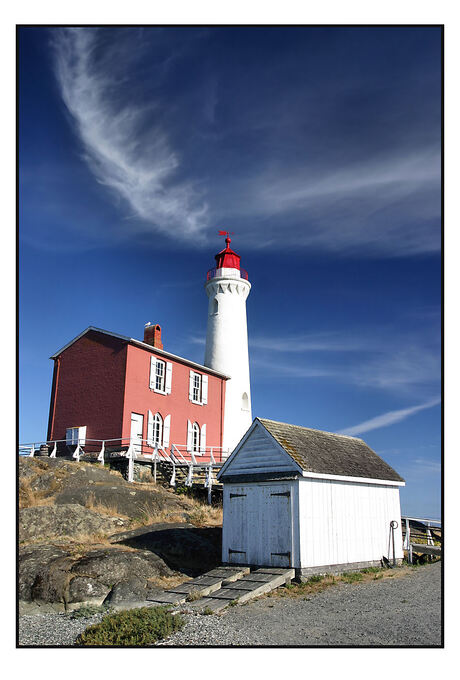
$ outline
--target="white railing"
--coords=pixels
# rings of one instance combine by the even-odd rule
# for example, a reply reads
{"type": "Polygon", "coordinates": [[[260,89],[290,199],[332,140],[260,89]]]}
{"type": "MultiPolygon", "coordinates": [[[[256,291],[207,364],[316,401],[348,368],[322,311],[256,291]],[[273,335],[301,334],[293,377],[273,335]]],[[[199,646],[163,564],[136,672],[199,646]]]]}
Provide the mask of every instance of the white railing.
{"type": "Polygon", "coordinates": [[[417,522],[423,526],[420,527],[414,527],[420,538],[420,533],[425,529],[426,546],[434,546],[434,540],[431,532],[431,528],[438,528],[442,530],[442,524],[441,520],[426,518],[421,518],[402,516],[401,519],[402,523],[405,524],[405,534],[403,542],[403,549],[408,552],[408,559],[411,564],[413,560],[413,551],[411,539],[411,529],[410,522],[417,522]]]}

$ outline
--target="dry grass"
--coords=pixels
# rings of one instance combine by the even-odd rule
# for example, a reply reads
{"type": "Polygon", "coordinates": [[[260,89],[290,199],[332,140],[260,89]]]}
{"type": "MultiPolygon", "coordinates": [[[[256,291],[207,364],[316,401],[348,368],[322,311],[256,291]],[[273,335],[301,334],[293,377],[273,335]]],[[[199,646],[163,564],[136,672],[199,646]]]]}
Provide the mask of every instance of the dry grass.
{"type": "Polygon", "coordinates": [[[192,577],[186,576],[183,574],[178,574],[173,576],[163,577],[154,577],[147,579],[148,583],[152,586],[159,587],[166,590],[167,589],[173,588],[186,582],[191,580],[192,577]]]}
{"type": "Polygon", "coordinates": [[[308,595],[314,595],[324,590],[341,582],[350,583],[375,581],[387,578],[399,578],[411,573],[412,567],[402,566],[394,569],[390,569],[373,567],[357,572],[350,572],[338,575],[333,575],[329,574],[312,576],[308,581],[301,583],[294,583],[272,591],[261,597],[277,598],[283,597],[308,599],[308,595]]]}
{"type": "Polygon", "coordinates": [[[113,504],[106,503],[96,500],[94,493],[91,492],[88,496],[85,502],[85,507],[90,510],[98,514],[110,517],[118,517],[124,519],[130,519],[129,517],[120,513],[117,508],[116,504],[112,503],[113,504]]]}
{"type": "Polygon", "coordinates": [[[221,526],[223,519],[223,511],[222,507],[216,506],[211,506],[194,501],[193,502],[195,506],[188,514],[189,522],[199,527],[206,526],[221,526]]]}
{"type": "Polygon", "coordinates": [[[48,489],[44,490],[37,490],[32,487],[32,483],[35,478],[25,478],[20,480],[19,487],[19,509],[41,506],[49,506],[54,504],[54,495],[48,495],[48,489]]]}

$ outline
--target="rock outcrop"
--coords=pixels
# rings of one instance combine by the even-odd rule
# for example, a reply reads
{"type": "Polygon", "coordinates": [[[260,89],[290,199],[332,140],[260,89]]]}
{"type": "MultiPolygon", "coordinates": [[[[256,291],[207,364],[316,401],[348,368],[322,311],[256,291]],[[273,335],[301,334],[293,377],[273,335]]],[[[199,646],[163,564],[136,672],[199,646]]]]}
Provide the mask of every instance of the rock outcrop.
{"type": "Polygon", "coordinates": [[[19,541],[19,598],[22,611],[33,611],[37,608],[60,611],[76,608],[84,604],[100,604],[121,605],[125,602],[143,602],[148,594],[155,594],[161,586],[182,581],[216,566],[220,561],[221,531],[219,527],[197,527],[186,521],[196,508],[190,500],[158,485],[129,484],[121,476],[99,466],[57,459],[31,458],[19,460],[20,481],[19,541]],[[138,525],[157,515],[163,520],[144,526],[138,525]]]}
{"type": "Polygon", "coordinates": [[[130,521],[117,517],[109,517],[101,515],[77,504],[67,504],[65,505],[55,505],[24,508],[19,511],[19,538],[20,542],[41,540],[45,541],[51,538],[60,537],[70,537],[74,540],[84,539],[90,536],[105,536],[130,525],[130,521]]]}

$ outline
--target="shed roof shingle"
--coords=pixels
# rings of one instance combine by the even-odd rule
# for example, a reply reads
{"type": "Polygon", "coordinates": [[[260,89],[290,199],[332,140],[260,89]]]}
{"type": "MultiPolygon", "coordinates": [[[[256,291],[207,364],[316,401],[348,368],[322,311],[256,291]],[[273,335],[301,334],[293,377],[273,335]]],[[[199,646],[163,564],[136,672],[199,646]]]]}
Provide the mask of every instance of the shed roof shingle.
{"type": "Polygon", "coordinates": [[[389,465],[383,460],[361,439],[345,435],[336,434],[295,425],[288,424],[260,418],[256,418],[300,467],[305,471],[314,473],[367,478],[383,480],[404,482],[403,478],[389,465]]]}

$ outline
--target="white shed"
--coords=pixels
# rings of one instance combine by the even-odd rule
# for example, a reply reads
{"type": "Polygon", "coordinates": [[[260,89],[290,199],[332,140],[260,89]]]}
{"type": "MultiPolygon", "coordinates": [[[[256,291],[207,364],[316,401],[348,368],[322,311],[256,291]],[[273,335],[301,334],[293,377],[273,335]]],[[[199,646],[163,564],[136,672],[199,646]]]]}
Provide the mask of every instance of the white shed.
{"type": "Polygon", "coordinates": [[[268,420],[256,418],[245,435],[219,472],[218,478],[223,484],[223,522],[222,561],[227,564],[240,564],[283,567],[294,567],[299,577],[318,573],[332,573],[381,565],[383,557],[400,564],[403,557],[399,488],[405,481],[361,439],[268,420]]]}

